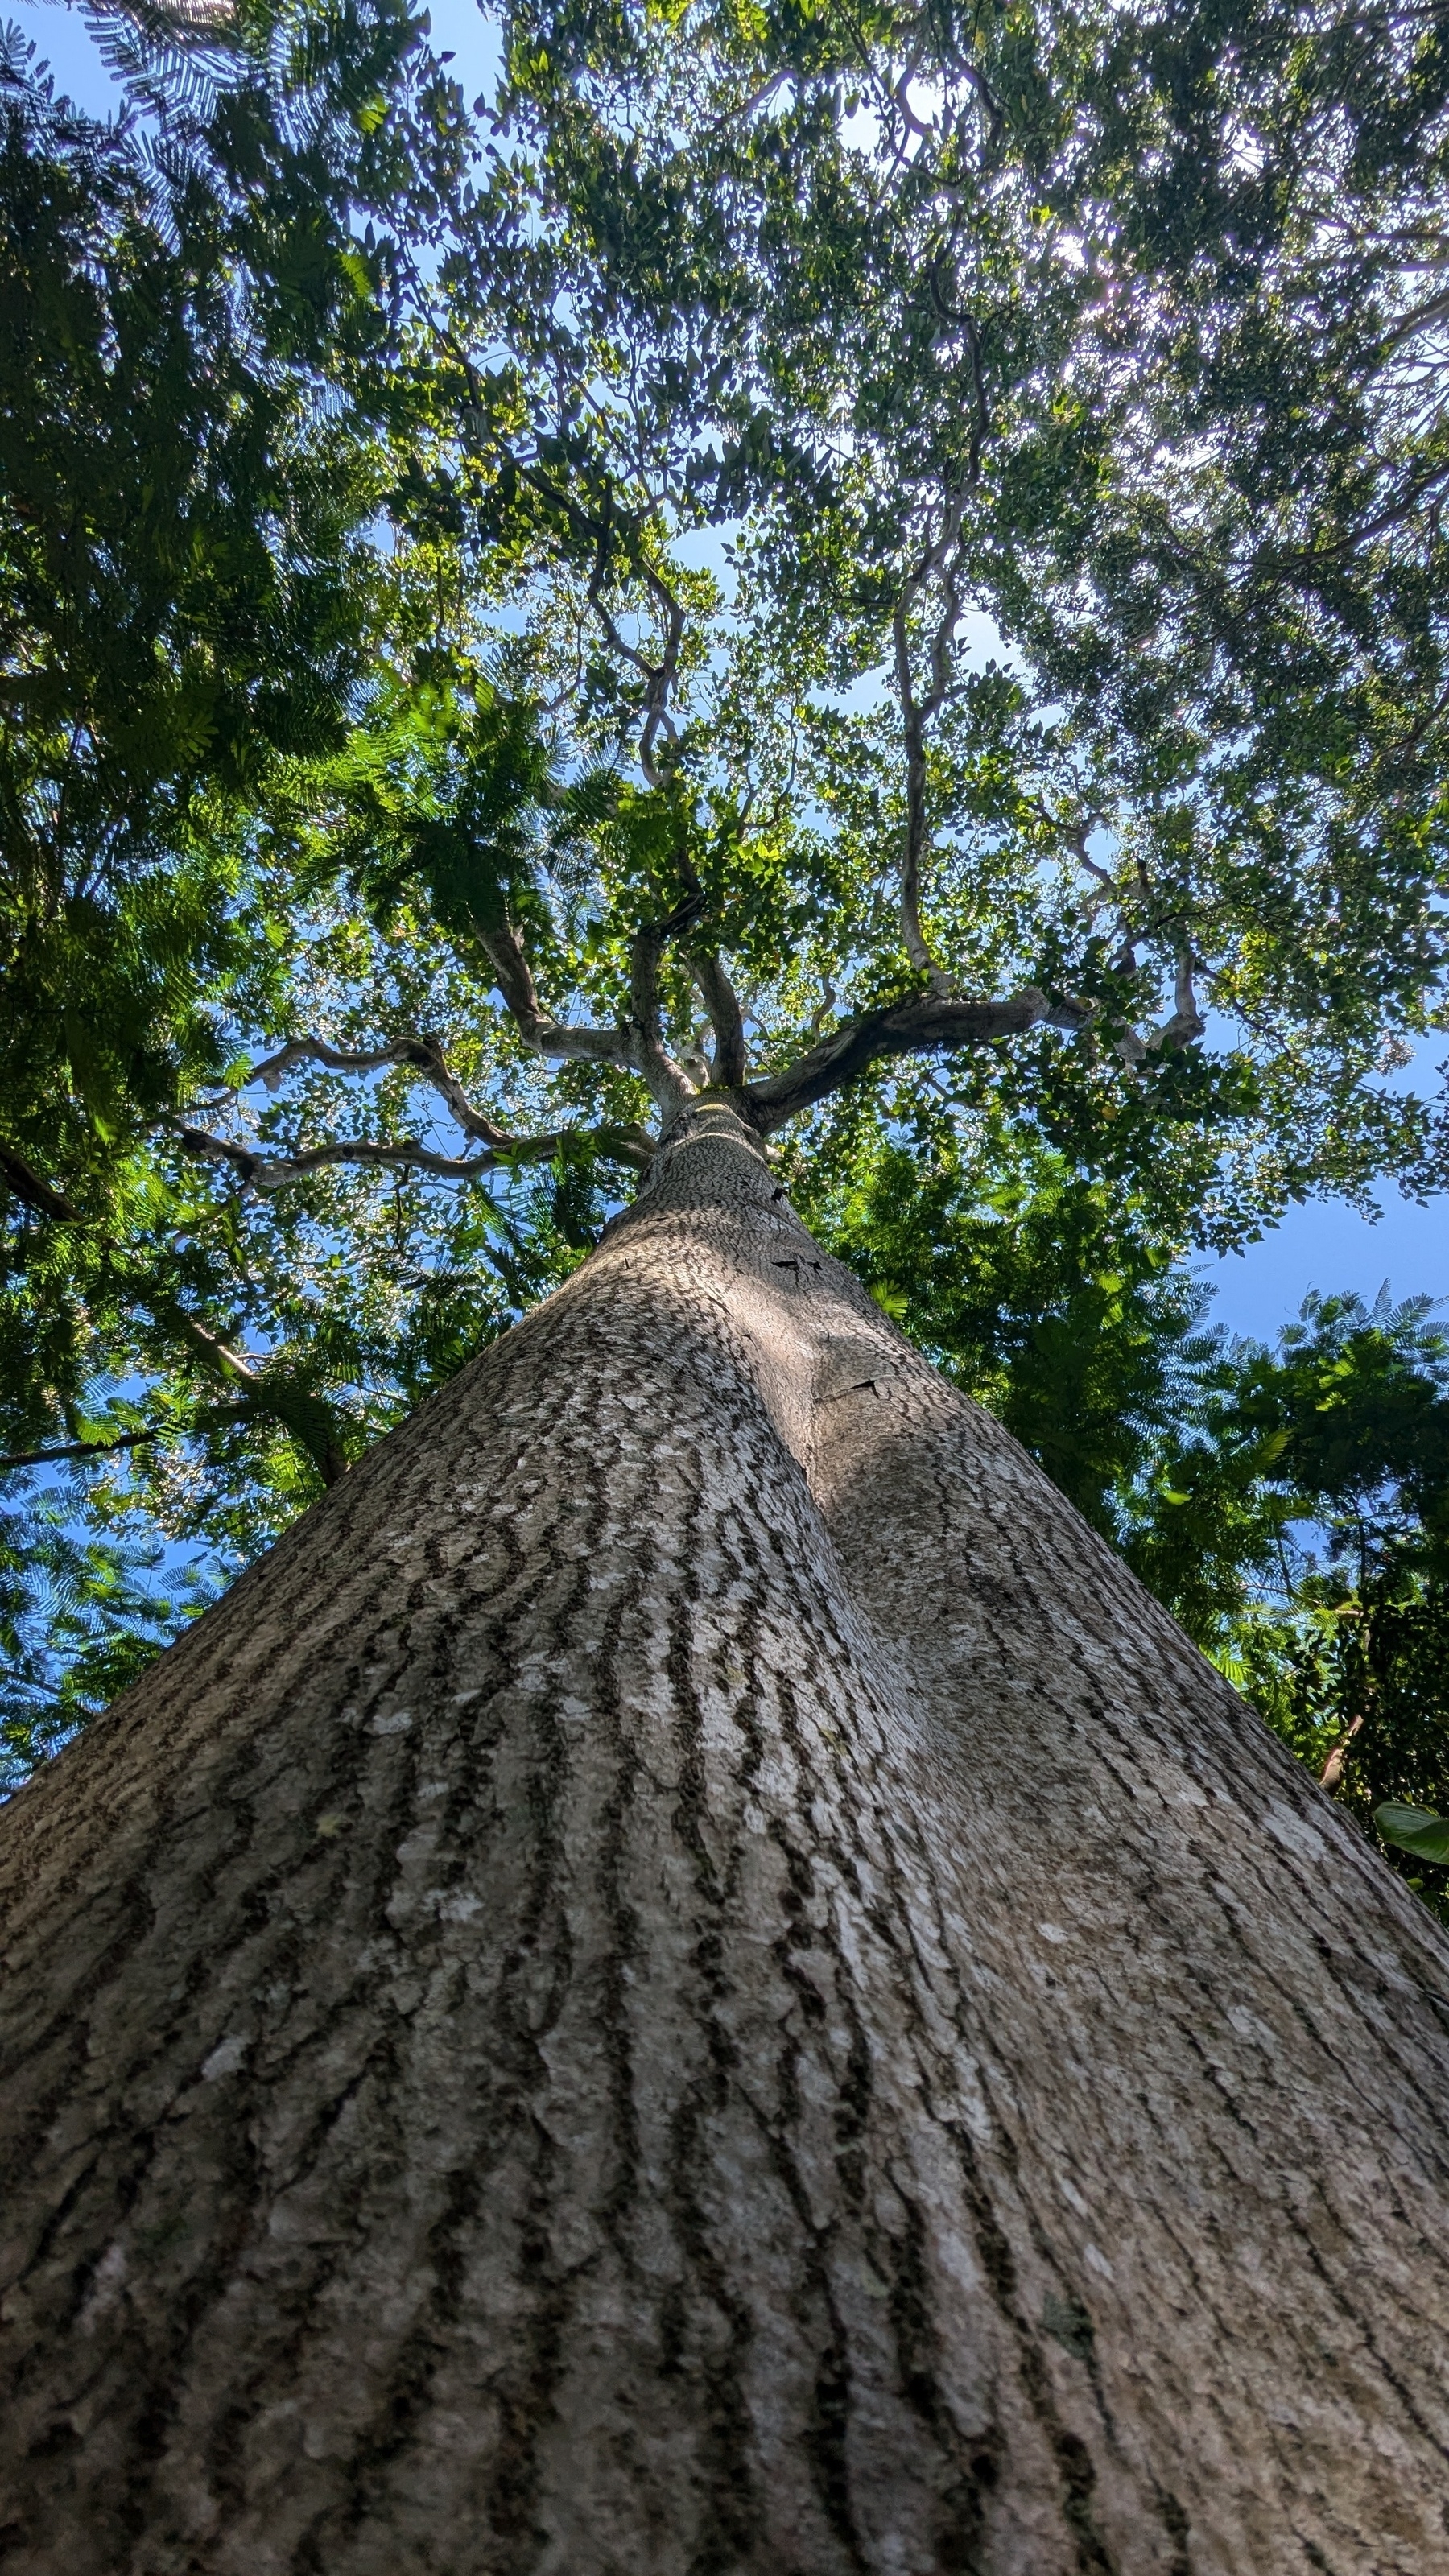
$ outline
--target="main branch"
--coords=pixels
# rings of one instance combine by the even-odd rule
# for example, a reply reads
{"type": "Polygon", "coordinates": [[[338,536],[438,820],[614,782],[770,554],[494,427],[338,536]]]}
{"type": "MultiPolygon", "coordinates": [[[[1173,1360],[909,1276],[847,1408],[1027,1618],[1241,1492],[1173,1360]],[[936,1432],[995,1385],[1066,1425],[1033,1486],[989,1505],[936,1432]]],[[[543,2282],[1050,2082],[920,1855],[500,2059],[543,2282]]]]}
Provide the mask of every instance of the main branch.
{"type": "Polygon", "coordinates": [[[212,1132],[180,1124],[172,1130],[187,1153],[234,1171],[244,1187],[268,1192],[321,1168],[343,1166],[412,1168],[447,1180],[471,1180],[501,1167],[550,1160],[574,1137],[589,1141],[608,1157],[637,1165],[648,1161],[648,1143],[637,1126],[605,1126],[586,1130],[558,1129],[527,1137],[509,1137],[500,1132],[498,1145],[470,1156],[449,1156],[429,1148],[413,1136],[390,1141],[363,1138],[328,1140],[291,1155],[268,1156],[212,1132]]]}
{"type": "Polygon", "coordinates": [[[565,519],[572,531],[592,545],[594,556],[587,596],[610,647],[639,673],[645,684],[644,715],[638,757],[647,784],[653,789],[662,783],[653,750],[661,731],[670,743],[678,739],[669,704],[677,674],[685,622],[683,605],[649,556],[638,520],[621,520],[614,512],[612,494],[607,495],[602,512],[588,510],[537,463],[521,468],[533,485],[565,519]],[[643,580],[663,624],[665,642],[657,663],[625,638],[603,596],[619,544],[631,568],[643,580]]]}
{"type": "Polygon", "coordinates": [[[744,1084],[746,1069],[746,1048],[743,1018],[738,998],[719,958],[714,952],[696,949],[691,952],[689,963],[713,1027],[715,1042],[713,1079],[716,1084],[734,1089],[744,1084]]]}
{"type": "Polygon", "coordinates": [[[704,894],[696,887],[667,916],[638,930],[631,944],[631,1032],[637,1048],[638,1065],[665,1120],[681,1113],[697,1089],[663,1044],[657,987],[658,965],[665,947],[671,939],[688,928],[698,917],[704,906],[704,894]]]}
{"type": "Polygon", "coordinates": [[[556,1059],[607,1063],[624,1070],[640,1070],[627,1028],[576,1027],[555,1021],[543,1008],[518,933],[509,923],[480,936],[493,967],[500,992],[525,1044],[538,1053],[556,1059]]]}
{"type": "Polygon", "coordinates": [[[974,1002],[929,995],[861,1014],[811,1048],[784,1071],[743,1089],[744,1112],[762,1135],[771,1132],[837,1090],[876,1060],[909,1055],[951,1053],[1044,1024],[1075,1031],[1087,1024],[1092,1014],[1086,1005],[1050,998],[1038,988],[1028,986],[1015,996],[974,1002]]]}
{"type": "Polygon", "coordinates": [[[299,1062],[314,1061],[331,1070],[362,1074],[389,1065],[406,1066],[418,1072],[437,1090],[464,1131],[482,1143],[494,1148],[506,1144],[506,1133],[474,1107],[446,1061],[438,1038],[429,1033],[387,1041],[373,1049],[344,1050],[312,1034],[290,1041],[270,1057],[252,1067],[249,1080],[261,1080],[270,1092],[276,1089],[287,1072],[299,1062]]]}

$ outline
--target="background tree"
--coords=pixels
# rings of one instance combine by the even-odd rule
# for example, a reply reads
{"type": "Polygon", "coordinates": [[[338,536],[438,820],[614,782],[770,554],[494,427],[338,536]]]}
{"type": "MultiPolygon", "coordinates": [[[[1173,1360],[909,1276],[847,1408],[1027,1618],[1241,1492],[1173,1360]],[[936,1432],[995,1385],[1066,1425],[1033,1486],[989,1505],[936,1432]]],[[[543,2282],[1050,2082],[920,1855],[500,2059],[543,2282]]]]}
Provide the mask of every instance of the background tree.
{"type": "MultiPolygon", "coordinates": [[[[1138,1501],[1128,1555],[1296,1750],[1372,1831],[1383,1807],[1438,1813],[1446,1804],[1443,1656],[1449,1625],[1444,1549],[1449,1467],[1446,1337],[1423,1298],[1392,1306],[1386,1288],[1371,1311],[1358,1298],[1310,1296],[1275,1357],[1250,1343],[1214,1353],[1138,1501]]],[[[1437,1850],[1400,1844],[1391,1818],[1385,1848],[1419,1893],[1442,1908],[1448,1885],[1437,1850]]]]}
{"type": "MultiPolygon", "coordinates": [[[[393,206],[403,170],[420,202],[447,140],[430,153],[435,101],[407,12],[387,7],[326,17],[247,9],[214,24],[111,22],[111,49],[132,101],[110,125],[75,113],[13,30],[0,66],[1,325],[8,396],[0,426],[0,1181],[6,1224],[0,1292],[6,1446],[13,1460],[56,1449],[80,1462],[187,1428],[224,1454],[248,1433],[261,1475],[294,1494],[343,1453],[306,1361],[294,1373],[275,1312],[269,1369],[245,1374],[195,1310],[236,1245],[198,1244],[185,1180],[157,1147],[188,1097],[225,1074],[236,1028],[286,1009],[290,904],[257,851],[257,793],[281,763],[341,741],[384,605],[382,560],[367,533],[387,480],[377,422],[397,316],[398,244],[363,218],[393,206]]],[[[105,1537],[104,1495],[91,1492],[90,1527],[73,1546],[22,1509],[5,1523],[18,1615],[32,1635],[62,1565],[72,1642],[136,1613],[135,1649],[169,1627],[138,1575],[162,1533],[119,1547],[105,1537]]],[[[19,1762],[122,1667],[79,1650],[87,1684],[50,1689],[20,1657],[6,1710],[19,1762]]]]}

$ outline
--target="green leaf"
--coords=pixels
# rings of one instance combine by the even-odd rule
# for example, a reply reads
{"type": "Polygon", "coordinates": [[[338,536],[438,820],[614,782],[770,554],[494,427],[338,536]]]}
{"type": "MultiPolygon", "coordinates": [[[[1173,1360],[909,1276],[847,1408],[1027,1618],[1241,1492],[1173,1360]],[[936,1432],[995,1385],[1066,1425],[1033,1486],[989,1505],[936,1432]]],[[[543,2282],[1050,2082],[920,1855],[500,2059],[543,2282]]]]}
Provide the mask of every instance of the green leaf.
{"type": "Polygon", "coordinates": [[[1427,1862],[1449,1866],[1449,1818],[1387,1801],[1374,1810],[1374,1822],[1385,1841],[1427,1862]]]}

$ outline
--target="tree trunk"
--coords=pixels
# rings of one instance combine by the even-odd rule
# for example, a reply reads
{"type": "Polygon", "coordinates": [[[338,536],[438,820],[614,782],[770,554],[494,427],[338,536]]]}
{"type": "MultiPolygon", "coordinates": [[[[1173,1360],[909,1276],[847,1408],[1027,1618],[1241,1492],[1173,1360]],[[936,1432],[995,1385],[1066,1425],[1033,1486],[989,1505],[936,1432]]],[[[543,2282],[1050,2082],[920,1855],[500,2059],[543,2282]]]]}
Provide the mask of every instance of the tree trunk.
{"type": "Polygon", "coordinates": [[[10,2387],[0,2425],[0,2559],[11,2576],[1100,2576],[1441,2576],[1445,2566],[1449,1957],[1434,1924],[1004,1432],[933,1373],[802,1229],[728,1112],[683,1120],[640,1202],[578,1276],[372,1454],[5,1815],[4,2309],[10,2387]]]}

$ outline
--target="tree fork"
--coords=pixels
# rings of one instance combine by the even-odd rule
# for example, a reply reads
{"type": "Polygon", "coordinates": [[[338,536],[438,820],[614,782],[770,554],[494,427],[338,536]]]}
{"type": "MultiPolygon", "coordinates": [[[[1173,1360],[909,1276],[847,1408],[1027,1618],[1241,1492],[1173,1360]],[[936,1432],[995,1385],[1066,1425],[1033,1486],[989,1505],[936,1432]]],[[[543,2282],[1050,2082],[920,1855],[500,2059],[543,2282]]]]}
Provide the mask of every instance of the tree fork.
{"type": "Polygon", "coordinates": [[[1429,2576],[1445,2562],[1449,1953],[1431,1920],[1001,1428],[940,1380],[797,1222],[745,1126],[719,1107],[678,1120],[635,1207],[574,1279],[370,1455],[0,1819],[7,1999],[0,2554],[14,2576],[615,2576],[937,2576],[1257,2576],[1282,2569],[1429,2576]]]}

